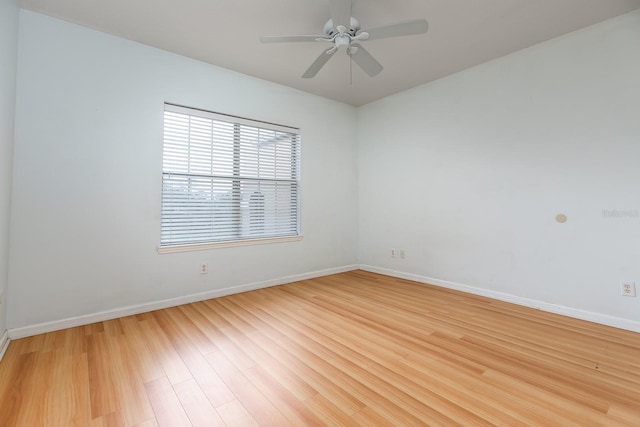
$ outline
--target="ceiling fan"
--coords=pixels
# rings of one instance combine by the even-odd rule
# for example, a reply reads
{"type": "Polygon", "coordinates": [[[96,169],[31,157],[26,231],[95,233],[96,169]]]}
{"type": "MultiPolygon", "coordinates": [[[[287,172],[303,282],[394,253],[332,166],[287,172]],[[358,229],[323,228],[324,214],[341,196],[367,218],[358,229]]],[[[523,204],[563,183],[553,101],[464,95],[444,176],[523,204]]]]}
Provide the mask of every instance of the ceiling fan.
{"type": "Polygon", "coordinates": [[[261,36],[261,43],[299,42],[317,42],[334,44],[329,49],[325,49],[304,73],[302,78],[313,78],[337,51],[343,48],[356,64],[370,77],[374,77],[382,71],[383,67],[359,42],[378,39],[427,33],[429,23],[424,19],[417,19],[373,28],[366,30],[361,30],[359,21],[351,16],[352,0],[329,0],[331,18],[326,22],[322,35],[261,36]]]}

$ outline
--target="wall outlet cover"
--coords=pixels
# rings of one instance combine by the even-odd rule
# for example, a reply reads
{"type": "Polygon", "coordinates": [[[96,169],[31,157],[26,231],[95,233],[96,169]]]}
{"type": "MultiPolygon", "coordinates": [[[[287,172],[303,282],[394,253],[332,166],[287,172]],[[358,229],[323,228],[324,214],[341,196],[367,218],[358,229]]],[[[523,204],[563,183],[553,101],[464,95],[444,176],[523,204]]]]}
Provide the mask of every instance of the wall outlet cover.
{"type": "Polygon", "coordinates": [[[635,282],[629,281],[621,281],[621,294],[624,296],[632,297],[636,297],[636,293],[635,282]]]}

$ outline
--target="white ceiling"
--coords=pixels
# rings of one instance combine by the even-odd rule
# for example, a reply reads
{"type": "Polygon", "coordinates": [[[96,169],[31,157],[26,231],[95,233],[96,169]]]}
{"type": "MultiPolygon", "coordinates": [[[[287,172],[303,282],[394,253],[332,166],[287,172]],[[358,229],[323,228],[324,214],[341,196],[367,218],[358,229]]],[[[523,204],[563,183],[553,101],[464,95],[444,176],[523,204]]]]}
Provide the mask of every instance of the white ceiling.
{"type": "Polygon", "coordinates": [[[352,15],[358,19],[364,29],[416,18],[426,18],[430,24],[429,32],[423,35],[362,42],[385,68],[377,77],[370,78],[354,65],[352,86],[349,77],[349,58],[342,52],[337,53],[313,80],[299,78],[326,46],[320,43],[260,44],[259,37],[265,35],[322,34],[323,26],[329,17],[328,0],[18,0],[21,7],[39,12],[246,74],[354,105],[361,105],[433,80],[607,19],[640,8],[639,0],[353,0],[352,15]]]}

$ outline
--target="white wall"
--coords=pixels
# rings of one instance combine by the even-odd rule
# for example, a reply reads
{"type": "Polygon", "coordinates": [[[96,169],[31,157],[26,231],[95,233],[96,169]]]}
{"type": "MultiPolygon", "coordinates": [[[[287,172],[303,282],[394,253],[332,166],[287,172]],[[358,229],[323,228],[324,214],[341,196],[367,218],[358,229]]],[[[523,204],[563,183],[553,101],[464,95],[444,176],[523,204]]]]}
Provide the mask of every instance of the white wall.
{"type": "Polygon", "coordinates": [[[34,13],[22,10],[19,39],[12,237],[11,247],[9,328],[17,328],[139,304],[355,264],[357,260],[356,113],[352,107],[219,68],[34,13]],[[161,166],[163,105],[165,101],[302,128],[302,227],[304,239],[299,242],[161,255],[156,252],[160,233],[161,166]],[[203,277],[198,273],[201,261],[209,264],[209,274],[203,277]]]}
{"type": "Polygon", "coordinates": [[[15,0],[0,0],[0,291],[3,295],[3,302],[0,306],[0,352],[2,347],[2,335],[6,328],[6,303],[8,276],[9,231],[10,219],[11,184],[14,128],[17,52],[18,20],[18,8],[15,0]]]}
{"type": "MultiPolygon", "coordinates": [[[[573,310],[640,323],[640,299],[619,297],[619,279],[640,280],[640,219],[633,214],[640,209],[639,177],[640,136],[640,13],[634,12],[358,109],[36,14],[21,11],[19,51],[7,326],[14,329],[109,310],[349,265],[359,262],[379,270],[451,285],[471,286],[481,293],[567,307],[573,310]],[[162,107],[165,101],[302,127],[303,242],[159,255],[162,107]],[[602,210],[629,210],[630,217],[604,218],[602,210]],[[405,249],[406,259],[390,259],[389,248],[405,249]],[[199,263],[209,263],[209,276],[198,275],[199,263]],[[569,216],[565,225],[553,221],[558,212],[569,216]]],[[[11,139],[2,125],[3,173],[9,176],[11,139]]],[[[8,189],[0,191],[0,226],[8,220],[8,189]]],[[[16,46],[3,37],[10,27],[2,24],[0,55],[9,56],[16,46]]],[[[11,120],[13,107],[3,94],[1,120],[11,120]]],[[[11,72],[1,71],[0,88],[12,92],[11,72]]]]}
{"type": "Polygon", "coordinates": [[[478,288],[479,293],[519,297],[510,300],[534,301],[586,311],[585,317],[612,316],[640,326],[640,298],[620,297],[619,280],[632,279],[640,284],[640,12],[634,12],[362,107],[358,112],[360,263],[406,275],[478,288]],[[406,259],[390,259],[389,248],[405,249],[406,259]],[[620,210],[618,218],[604,217],[603,210],[620,210]],[[564,225],[553,220],[561,212],[569,218],[564,225]]]}

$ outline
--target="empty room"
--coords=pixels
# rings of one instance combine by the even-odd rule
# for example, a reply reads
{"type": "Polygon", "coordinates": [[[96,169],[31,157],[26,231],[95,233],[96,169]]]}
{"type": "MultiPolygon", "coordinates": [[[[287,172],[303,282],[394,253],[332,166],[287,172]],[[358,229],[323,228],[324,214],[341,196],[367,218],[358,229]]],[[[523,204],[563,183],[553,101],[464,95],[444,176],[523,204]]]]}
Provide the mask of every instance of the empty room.
{"type": "Polygon", "coordinates": [[[0,427],[67,426],[640,426],[640,18],[640,0],[427,0],[369,1],[361,0],[135,1],[0,0],[0,427]]]}

